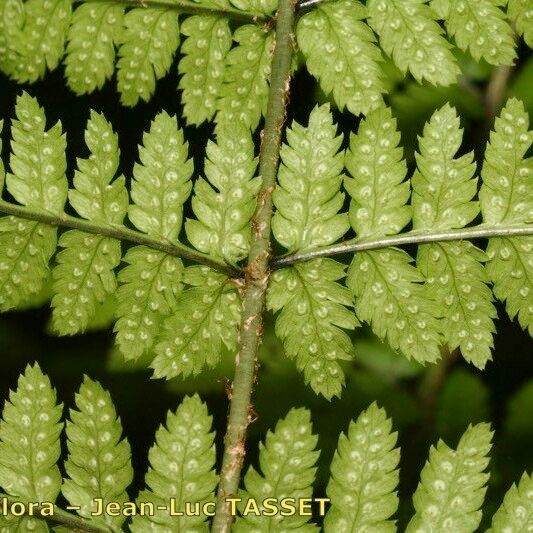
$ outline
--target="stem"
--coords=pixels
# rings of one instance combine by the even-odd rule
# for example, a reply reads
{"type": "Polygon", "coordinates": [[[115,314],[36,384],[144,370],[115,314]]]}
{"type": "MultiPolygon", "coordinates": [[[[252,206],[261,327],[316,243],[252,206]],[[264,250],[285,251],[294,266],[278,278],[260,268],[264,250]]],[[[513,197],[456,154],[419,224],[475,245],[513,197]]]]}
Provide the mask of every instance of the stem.
{"type": "Polygon", "coordinates": [[[103,226],[87,220],[65,214],[57,215],[45,212],[33,211],[29,208],[0,200],[0,212],[5,214],[54,226],[77,229],[87,233],[96,234],[142,245],[168,254],[208,266],[218,271],[223,272],[231,276],[238,275],[237,269],[221,261],[179,243],[173,243],[166,241],[161,241],[139,232],[122,226],[103,226]]]}
{"type": "Polygon", "coordinates": [[[398,235],[368,240],[352,239],[343,243],[308,251],[275,258],[270,265],[275,269],[291,265],[298,262],[307,261],[315,258],[331,256],[346,253],[354,253],[364,251],[404,245],[436,242],[497,237],[513,237],[533,235],[533,224],[521,225],[508,225],[488,226],[482,224],[469,228],[455,229],[432,233],[413,231],[398,235]]]}
{"type": "Polygon", "coordinates": [[[78,3],[115,3],[136,8],[149,8],[173,10],[184,14],[197,15],[210,15],[229,18],[246,23],[262,24],[270,18],[261,13],[244,12],[232,7],[223,8],[217,8],[207,7],[192,1],[184,0],[169,1],[161,0],[74,0],[78,3]]]}
{"type": "Polygon", "coordinates": [[[486,104],[487,125],[489,132],[492,127],[496,116],[501,108],[506,94],[508,81],[512,72],[512,68],[506,65],[495,68],[487,85],[485,98],[486,104]]]}
{"type": "MultiPolygon", "coordinates": [[[[52,516],[43,516],[42,509],[38,508],[32,510],[34,515],[42,520],[64,525],[73,531],[93,533],[110,533],[110,529],[94,525],[87,520],[67,512],[54,505],[54,510],[52,516]]],[[[7,501],[8,506],[14,503],[20,502],[28,505],[30,503],[19,497],[11,497],[3,493],[0,493],[0,499],[7,501]]]]}
{"type": "Polygon", "coordinates": [[[263,316],[266,292],[269,277],[270,235],[272,212],[272,193],[275,187],[282,132],[285,120],[289,89],[294,37],[295,0],[280,0],[277,18],[274,52],[272,62],[272,72],[267,111],[260,153],[259,172],[262,177],[262,185],[258,197],[256,210],[252,222],[253,236],[247,264],[243,300],[243,311],[239,339],[240,347],[237,355],[221,474],[217,498],[217,505],[212,530],[216,533],[226,533],[230,528],[233,519],[227,498],[237,494],[245,452],[246,431],[252,417],[251,396],[256,373],[257,355],[263,332],[263,316]]]}

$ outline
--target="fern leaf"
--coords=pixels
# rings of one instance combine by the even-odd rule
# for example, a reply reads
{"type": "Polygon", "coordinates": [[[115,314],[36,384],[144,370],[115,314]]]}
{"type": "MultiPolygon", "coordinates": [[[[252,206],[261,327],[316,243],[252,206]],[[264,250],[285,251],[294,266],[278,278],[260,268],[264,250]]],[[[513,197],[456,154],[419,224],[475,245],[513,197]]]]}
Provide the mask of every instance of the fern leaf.
{"type": "Polygon", "coordinates": [[[21,0],[4,0],[0,5],[0,71],[9,76],[15,71],[18,61],[17,48],[14,42],[17,38],[17,35],[21,30],[24,23],[24,6],[21,0]]]}
{"type": "Polygon", "coordinates": [[[499,533],[529,531],[533,526],[533,507],[532,503],[533,485],[533,481],[532,477],[524,473],[518,485],[513,484],[510,489],[506,493],[502,504],[493,517],[492,522],[492,526],[486,533],[499,533]]]}
{"type": "Polygon", "coordinates": [[[47,68],[51,70],[57,67],[64,53],[65,43],[71,17],[72,5],[70,0],[29,0],[23,3],[19,2],[18,10],[21,14],[17,17],[18,29],[10,31],[8,38],[11,42],[11,48],[13,52],[13,59],[8,73],[20,83],[34,82],[43,77],[47,68]]]}
{"type": "MultiPolygon", "coordinates": [[[[60,335],[72,335],[85,330],[90,320],[94,316],[98,303],[103,303],[107,296],[114,293],[116,289],[116,281],[114,270],[120,263],[121,255],[120,241],[98,235],[90,235],[78,230],[70,230],[60,236],[59,245],[65,249],[57,254],[57,265],[53,271],[53,291],[52,306],[53,310],[52,321],[53,327],[60,335]]],[[[128,202],[128,198],[123,175],[113,181],[119,162],[118,139],[111,126],[102,115],[92,112],[85,134],[85,139],[91,153],[87,159],[78,159],[78,169],[75,173],[74,180],[75,189],[69,192],[69,198],[72,205],[81,216],[90,220],[106,224],[116,225],[121,223],[126,213],[128,202]]]]}
{"type": "Polygon", "coordinates": [[[68,42],[65,63],[65,73],[68,85],[78,95],[89,93],[102,88],[106,80],[110,79],[114,72],[115,56],[115,45],[118,45],[123,25],[124,7],[113,2],[94,4],[81,4],[74,11],[68,35],[68,42]]]}
{"type": "Polygon", "coordinates": [[[332,93],[333,99],[340,109],[346,108],[354,114],[367,113],[382,104],[381,94],[385,91],[379,62],[382,58],[379,49],[375,44],[375,39],[371,30],[362,20],[367,16],[366,7],[357,1],[347,0],[338,0],[333,2],[320,4],[312,11],[302,16],[298,23],[296,33],[298,44],[307,60],[306,65],[310,73],[319,80],[321,87],[326,94],[332,93]]]}
{"type": "MultiPolygon", "coordinates": [[[[426,288],[422,284],[423,278],[418,270],[411,265],[412,258],[406,253],[395,248],[357,253],[348,269],[347,284],[356,296],[355,307],[357,316],[370,324],[377,335],[387,339],[392,348],[402,351],[406,356],[421,362],[437,360],[440,356],[439,345],[440,339],[435,306],[428,297],[426,288]]],[[[352,135],[345,165],[353,177],[346,180],[345,186],[352,199],[350,207],[350,217],[351,225],[361,239],[396,234],[409,222],[411,214],[410,207],[406,205],[410,192],[408,182],[404,182],[406,175],[406,167],[399,144],[400,137],[389,109],[382,108],[371,113],[361,122],[357,135],[352,135]]]]}
{"type": "Polygon", "coordinates": [[[192,186],[190,180],[193,170],[193,162],[188,157],[188,146],[184,139],[183,131],[177,127],[176,118],[162,112],[155,117],[148,132],[144,133],[143,140],[144,145],[139,148],[140,162],[135,164],[133,173],[134,177],[131,188],[131,194],[134,204],[129,207],[129,218],[140,231],[165,240],[176,241],[181,228],[183,215],[183,205],[190,193],[192,186]]]}
{"type": "Polygon", "coordinates": [[[236,7],[242,11],[245,11],[251,13],[258,13],[267,15],[273,13],[277,8],[278,0],[231,0],[231,3],[236,7]]]}
{"type": "Polygon", "coordinates": [[[436,13],[427,5],[426,0],[371,0],[367,5],[369,17],[369,24],[379,36],[381,46],[386,53],[391,56],[394,62],[403,73],[410,71],[414,78],[420,82],[425,79],[436,85],[449,85],[455,82],[460,71],[451,50],[451,46],[443,36],[443,32],[436,20],[436,13]]]}
{"type": "MultiPolygon", "coordinates": [[[[60,442],[62,406],[56,403],[56,394],[49,381],[36,364],[27,367],[24,374],[19,377],[17,390],[10,393],[9,400],[5,402],[0,423],[0,486],[8,495],[21,498],[33,502],[54,502],[61,488],[61,475],[57,465],[60,454],[60,442]]],[[[48,531],[47,525],[33,517],[14,517],[9,515],[2,517],[4,522],[8,524],[6,531],[48,531]]]]}
{"type": "MultiPolygon", "coordinates": [[[[117,502],[122,504],[128,500],[126,489],[133,479],[130,447],[126,439],[121,440],[122,426],[118,418],[110,395],[100,384],[85,377],[76,397],[77,410],[70,410],[71,421],[67,422],[66,428],[69,454],[64,466],[68,476],[63,484],[62,493],[71,505],[80,507],[79,515],[94,519],[90,514],[96,510],[95,499],[102,499],[104,506],[111,502],[117,502]]],[[[120,526],[125,519],[123,515],[116,517],[106,514],[95,519],[111,526],[120,526]]]]}
{"type": "Polygon", "coordinates": [[[491,447],[492,433],[488,424],[481,423],[468,428],[461,438],[456,451],[451,449],[442,441],[430,449],[430,456],[421,473],[421,480],[413,497],[414,506],[416,512],[406,529],[406,533],[413,533],[421,531],[471,533],[478,529],[481,518],[480,508],[484,499],[489,474],[484,472],[489,462],[487,455],[491,447]]]}
{"type": "Polygon", "coordinates": [[[128,250],[123,260],[128,265],[120,271],[118,278],[120,285],[117,294],[118,307],[116,312],[118,319],[115,326],[117,344],[125,358],[135,360],[151,349],[160,330],[162,320],[176,308],[176,299],[182,287],[181,282],[183,267],[181,260],[142,246],[137,246],[128,250]]]}
{"type": "Polygon", "coordinates": [[[267,297],[268,307],[275,312],[281,311],[276,320],[276,335],[283,340],[285,350],[288,356],[295,359],[297,367],[304,373],[305,382],[310,384],[314,391],[330,399],[334,396],[339,396],[344,382],[344,374],[337,360],[351,360],[353,356],[353,345],[350,338],[341,328],[353,329],[359,324],[352,312],[346,308],[354,305],[349,290],[337,282],[345,276],[345,266],[331,259],[317,259],[279,270],[273,274],[267,297]]]}
{"type": "MultiPolygon", "coordinates": [[[[486,149],[482,171],[483,185],[480,191],[481,208],[484,222],[491,225],[527,223],[533,221],[533,189],[530,182],[533,175],[533,158],[524,158],[533,141],[533,132],[528,130],[529,118],[521,102],[515,99],[510,99],[498,118],[486,149]]],[[[533,334],[533,306],[531,306],[531,296],[533,292],[533,237],[521,237],[519,238],[498,238],[490,239],[487,251],[488,256],[487,271],[494,284],[493,290],[497,298],[506,302],[506,310],[511,318],[518,316],[519,324],[533,334]]]]}
{"type": "Polygon", "coordinates": [[[458,47],[465,51],[469,51],[474,59],[478,60],[483,59],[494,65],[511,65],[516,55],[514,48],[513,31],[507,21],[504,13],[495,0],[432,0],[431,5],[444,21],[448,34],[454,38],[458,47]]]}
{"type": "Polygon", "coordinates": [[[239,122],[229,125],[219,125],[217,129],[217,143],[209,142],[207,146],[207,158],[205,164],[205,173],[208,180],[200,179],[196,181],[192,203],[193,210],[198,220],[190,219],[185,223],[188,240],[199,250],[212,256],[221,258],[232,264],[247,256],[250,244],[251,232],[249,223],[256,207],[256,198],[261,182],[260,178],[254,178],[257,165],[254,155],[254,144],[249,129],[239,122]]]}
{"type": "Polygon", "coordinates": [[[349,228],[348,214],[339,214],[344,201],[344,194],[339,191],[344,177],[342,173],[344,160],[343,153],[339,153],[343,136],[336,136],[336,129],[328,104],[312,110],[307,129],[295,122],[287,132],[288,144],[284,144],[281,150],[282,163],[278,175],[278,185],[273,193],[273,199],[276,209],[272,222],[273,232],[277,241],[291,252],[331,244],[341,238],[349,228]]]}
{"type": "Polygon", "coordinates": [[[238,518],[234,527],[236,532],[262,531],[283,531],[296,530],[300,533],[318,531],[317,525],[307,523],[311,517],[299,513],[289,516],[284,516],[280,513],[268,517],[269,510],[263,506],[266,499],[271,498],[270,502],[275,504],[284,498],[293,498],[298,502],[302,498],[309,498],[312,494],[312,485],[314,481],[316,469],[315,465],[320,452],[315,450],[318,439],[312,432],[310,414],[307,409],[301,408],[291,410],[284,419],[278,421],[274,432],[268,431],[264,445],[260,443],[259,460],[263,474],[262,476],[253,466],[249,468],[244,478],[245,490],[242,495],[243,516],[238,518]],[[268,515],[257,515],[252,512],[246,513],[246,505],[250,500],[268,515]]]}
{"type": "Polygon", "coordinates": [[[133,533],[143,533],[149,531],[165,531],[178,533],[184,531],[207,532],[206,517],[203,513],[203,503],[214,500],[214,490],[216,486],[214,433],[211,432],[212,418],[208,413],[206,405],[196,395],[184,399],[175,413],[168,413],[165,427],[161,426],[156,433],[156,441],[149,453],[150,468],[146,476],[146,482],[150,489],[141,492],[137,504],[152,503],[156,506],[155,514],[148,516],[137,515],[130,526],[133,533]],[[175,510],[184,513],[187,505],[189,512],[184,516],[171,516],[168,511],[157,511],[157,504],[167,509],[172,499],[175,503],[175,510]],[[200,512],[196,515],[192,514],[196,503],[200,503],[200,512]]]}
{"type": "Polygon", "coordinates": [[[398,498],[395,492],[399,478],[397,467],[400,459],[400,449],[395,447],[398,434],[391,432],[392,424],[385,412],[374,403],[358,417],[357,421],[350,423],[348,435],[341,434],[336,452],[331,465],[331,476],[327,488],[327,494],[331,501],[331,506],[325,518],[324,529],[326,533],[340,533],[354,531],[364,531],[395,532],[396,528],[393,521],[389,520],[398,507],[398,498]]]}
{"type": "Polygon", "coordinates": [[[181,32],[187,37],[181,48],[181,53],[185,55],[179,63],[179,71],[182,75],[179,86],[183,91],[182,98],[184,106],[184,114],[187,119],[188,123],[198,125],[213,118],[224,77],[225,59],[232,43],[232,37],[227,19],[210,16],[193,16],[188,18],[182,23],[181,32]]]}
{"type": "Polygon", "coordinates": [[[11,170],[6,179],[8,192],[22,205],[41,211],[46,211],[56,214],[62,214],[67,195],[66,166],[66,141],[60,121],[46,131],[46,119],[44,111],[39,105],[36,99],[31,97],[26,92],[17,98],[15,110],[17,119],[12,122],[12,137],[10,163],[11,170]]]}
{"type": "MultiPolygon", "coordinates": [[[[67,193],[65,149],[66,145],[60,122],[46,131],[46,118],[44,112],[35,99],[24,93],[17,98],[16,111],[16,120],[13,120],[10,165],[12,173],[8,173],[6,178],[7,190],[18,202],[39,211],[46,211],[58,214],[62,213],[67,193]]],[[[0,221],[0,245],[3,252],[0,261],[0,307],[2,311],[19,307],[27,302],[42,289],[44,282],[48,277],[48,263],[57,246],[57,229],[38,222],[28,221],[14,217],[3,217],[0,221]]]]}
{"type": "Polygon", "coordinates": [[[117,64],[117,81],[122,103],[127,106],[133,106],[140,100],[148,101],[154,92],[156,81],[162,78],[169,70],[179,42],[178,14],[171,9],[135,8],[126,13],[124,20],[124,27],[119,50],[119,60],[117,64]]]}
{"type": "Polygon", "coordinates": [[[273,50],[273,36],[254,25],[244,25],[236,30],[233,37],[237,45],[227,54],[224,81],[220,89],[220,96],[218,104],[217,122],[228,124],[234,123],[236,119],[244,122],[252,131],[256,129],[262,116],[266,113],[270,74],[270,66],[273,50]]]}
{"type": "MultiPolygon", "coordinates": [[[[443,242],[419,246],[417,264],[427,281],[429,292],[437,304],[443,337],[451,350],[459,347],[464,358],[482,369],[491,358],[492,334],[495,330],[493,320],[497,313],[492,303],[492,294],[487,284],[489,280],[483,264],[487,259],[485,253],[467,241],[456,243],[443,242]]],[[[472,152],[455,159],[454,157],[461,145],[462,133],[456,111],[447,104],[435,113],[425,127],[423,136],[420,140],[420,153],[416,155],[418,169],[412,178],[413,190],[413,228],[429,231],[464,227],[479,214],[479,204],[471,200],[477,192],[477,180],[473,178],[475,170],[472,152]]]]}
{"type": "Polygon", "coordinates": [[[533,10],[529,1],[530,0],[508,0],[507,14],[509,18],[515,22],[515,26],[518,33],[523,36],[526,43],[530,48],[533,48],[533,10]]]}
{"type": "Polygon", "coordinates": [[[197,375],[205,365],[212,367],[218,363],[223,344],[231,351],[236,350],[237,334],[237,327],[240,321],[241,307],[236,288],[224,275],[215,272],[206,267],[195,266],[185,269],[184,282],[191,286],[180,294],[173,314],[165,321],[164,330],[156,347],[156,356],[151,365],[157,378],[163,377],[169,379],[178,375],[197,375]]]}

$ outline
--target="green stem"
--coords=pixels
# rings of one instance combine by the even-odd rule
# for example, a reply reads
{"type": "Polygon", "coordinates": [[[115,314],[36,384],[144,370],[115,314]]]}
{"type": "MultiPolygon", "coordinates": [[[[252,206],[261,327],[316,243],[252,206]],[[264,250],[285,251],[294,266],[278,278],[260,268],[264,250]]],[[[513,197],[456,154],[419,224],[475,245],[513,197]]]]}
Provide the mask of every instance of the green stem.
{"type": "Polygon", "coordinates": [[[239,351],[236,357],[236,366],[233,384],[223,460],[217,499],[217,505],[212,530],[216,533],[225,533],[229,531],[233,519],[227,498],[234,496],[238,490],[245,453],[245,441],[248,426],[252,417],[251,396],[256,373],[257,353],[262,339],[264,306],[269,276],[270,234],[272,211],[272,195],[275,185],[280,153],[281,138],[285,119],[290,83],[290,76],[293,53],[295,8],[294,0],[280,0],[277,18],[274,52],[272,62],[272,72],[267,111],[260,155],[259,172],[262,177],[262,186],[258,196],[256,211],[252,220],[253,237],[247,264],[243,300],[243,311],[239,339],[239,351]]]}
{"type": "MultiPolygon", "coordinates": [[[[70,531],[78,532],[99,533],[108,533],[112,530],[100,526],[96,526],[87,520],[67,512],[54,505],[54,510],[52,516],[43,515],[41,508],[34,508],[32,511],[33,515],[45,521],[51,522],[67,526],[70,531]]],[[[19,497],[11,497],[3,493],[0,493],[0,500],[3,500],[7,502],[8,506],[20,502],[29,507],[29,502],[19,497]]]]}
{"type": "Polygon", "coordinates": [[[158,250],[170,255],[185,259],[208,266],[218,271],[223,272],[231,276],[239,275],[238,270],[223,262],[179,243],[161,241],[139,232],[122,226],[103,226],[90,221],[65,214],[57,215],[42,211],[34,211],[29,208],[0,200],[0,213],[10,215],[28,220],[33,220],[54,226],[72,228],[88,233],[100,235],[134,243],[158,250]]]}
{"type": "Polygon", "coordinates": [[[528,236],[533,235],[533,224],[517,225],[506,225],[490,226],[482,224],[469,228],[455,229],[432,233],[417,231],[412,231],[393,236],[367,240],[361,239],[352,239],[339,244],[299,253],[278,257],[272,261],[271,267],[275,269],[321,257],[327,257],[347,253],[353,253],[370,250],[413,244],[419,244],[444,241],[451,241],[483,238],[528,236]]]}
{"type": "Polygon", "coordinates": [[[174,10],[184,14],[195,15],[209,15],[228,18],[245,23],[252,23],[261,25],[269,20],[269,17],[262,13],[245,12],[232,7],[220,8],[207,7],[192,1],[184,0],[168,1],[170,0],[75,0],[76,3],[114,3],[137,8],[148,8],[174,10]]]}

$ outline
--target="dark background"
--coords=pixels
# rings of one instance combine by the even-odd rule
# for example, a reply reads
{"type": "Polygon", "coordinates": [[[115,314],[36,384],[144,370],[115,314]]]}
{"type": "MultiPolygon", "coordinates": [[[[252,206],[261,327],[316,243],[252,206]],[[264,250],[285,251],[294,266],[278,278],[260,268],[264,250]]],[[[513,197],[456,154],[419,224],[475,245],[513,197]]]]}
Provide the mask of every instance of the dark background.
{"type": "MultiPolygon", "coordinates": [[[[499,306],[493,360],[482,373],[459,358],[446,365],[425,369],[392,352],[363,327],[354,333],[358,358],[346,367],[347,384],[342,397],[329,402],[317,396],[304,385],[292,362],[286,360],[269,321],[261,356],[262,364],[254,402],[258,417],[251,427],[247,461],[257,464],[257,443],[292,406],[310,407],[321,450],[316,495],[323,495],[329,466],[338,435],[359,412],[375,400],[392,415],[402,448],[399,525],[404,525],[412,512],[411,498],[430,444],[441,437],[453,447],[468,424],[483,420],[491,422],[496,431],[487,508],[491,515],[506,489],[525,470],[530,472],[533,465],[533,341],[499,306]]],[[[88,334],[60,339],[48,331],[49,307],[45,301],[43,307],[0,315],[0,395],[4,400],[28,362],[38,361],[57,389],[60,401],[70,408],[84,373],[99,381],[111,392],[133,450],[136,475],[130,495],[133,499],[142,484],[147,465],[146,455],[157,426],[164,421],[166,410],[174,410],[184,394],[198,391],[208,403],[217,433],[218,452],[220,456],[228,404],[224,389],[232,374],[232,354],[223,354],[221,366],[194,380],[165,382],[152,380],[142,361],[138,365],[125,364],[113,349],[112,325],[104,319],[88,334]]],[[[88,155],[82,136],[90,107],[105,114],[119,134],[122,157],[122,172],[130,179],[142,133],[159,110],[182,116],[177,88],[177,69],[175,63],[167,77],[159,82],[153,100],[130,109],[120,105],[114,82],[108,82],[102,90],[88,97],[76,97],[65,85],[62,66],[32,86],[19,86],[0,75],[0,118],[9,119],[13,114],[15,98],[23,89],[36,96],[45,108],[50,124],[60,119],[68,139],[68,179],[72,178],[76,157],[88,155]]],[[[493,69],[461,56],[464,75],[456,87],[436,89],[416,84],[389,67],[391,92],[387,99],[399,121],[406,157],[412,165],[416,137],[433,111],[448,100],[458,108],[465,131],[464,151],[473,150],[480,163],[491,119],[483,97],[493,69]]],[[[310,110],[318,102],[326,101],[311,77],[300,69],[293,80],[289,118],[305,123],[310,110]]],[[[508,79],[508,93],[522,98],[533,115],[533,60],[525,48],[520,48],[520,60],[508,79]]],[[[202,156],[212,125],[185,129],[198,174],[202,172],[202,156]]],[[[343,133],[356,130],[358,119],[351,114],[333,111],[343,133]]],[[[3,157],[7,168],[9,145],[9,120],[5,120],[3,157]]]]}

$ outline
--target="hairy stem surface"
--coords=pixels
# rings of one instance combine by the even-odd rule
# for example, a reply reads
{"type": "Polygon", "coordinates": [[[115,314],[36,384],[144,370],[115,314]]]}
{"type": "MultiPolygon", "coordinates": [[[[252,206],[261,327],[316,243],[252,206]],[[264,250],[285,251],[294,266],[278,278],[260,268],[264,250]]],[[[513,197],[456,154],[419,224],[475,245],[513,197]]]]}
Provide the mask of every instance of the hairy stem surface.
{"type": "Polygon", "coordinates": [[[221,261],[179,243],[174,243],[157,240],[137,231],[121,226],[103,226],[87,220],[65,214],[58,216],[42,211],[34,211],[28,208],[0,200],[0,213],[25,219],[32,220],[59,227],[64,227],[81,230],[87,233],[95,234],[113,238],[145,246],[178,257],[208,266],[218,271],[223,272],[231,276],[238,275],[238,270],[221,261]]]}
{"type": "MultiPolygon", "coordinates": [[[[108,533],[112,530],[103,527],[97,526],[82,518],[62,510],[56,506],[54,506],[54,512],[52,516],[45,516],[40,509],[34,509],[33,511],[34,515],[44,520],[54,523],[63,525],[68,527],[69,531],[95,533],[108,533]]],[[[19,497],[11,497],[0,492],[0,499],[7,501],[9,505],[18,502],[28,505],[30,503],[19,497]]]]}
{"type": "Polygon", "coordinates": [[[477,239],[496,237],[512,237],[533,235],[533,224],[523,225],[507,225],[489,226],[481,224],[475,227],[450,230],[432,233],[417,231],[412,231],[389,237],[365,240],[352,239],[339,244],[308,251],[275,258],[271,264],[272,268],[280,268],[300,262],[322,257],[327,257],[347,253],[354,253],[358,252],[412,244],[419,244],[435,242],[477,239]]]}
{"type": "Polygon", "coordinates": [[[267,112],[260,153],[259,171],[262,178],[262,186],[258,196],[257,207],[252,222],[253,237],[247,264],[243,300],[243,312],[232,392],[221,474],[217,498],[217,506],[212,530],[217,533],[228,532],[233,519],[227,498],[234,496],[238,490],[242,466],[245,454],[245,443],[247,428],[252,418],[251,394],[255,379],[257,355],[263,332],[263,316],[269,273],[269,261],[271,248],[270,235],[272,212],[272,193],[275,187],[281,140],[289,91],[294,36],[295,0],[280,0],[276,26],[275,46],[272,63],[272,73],[267,112]]]}

